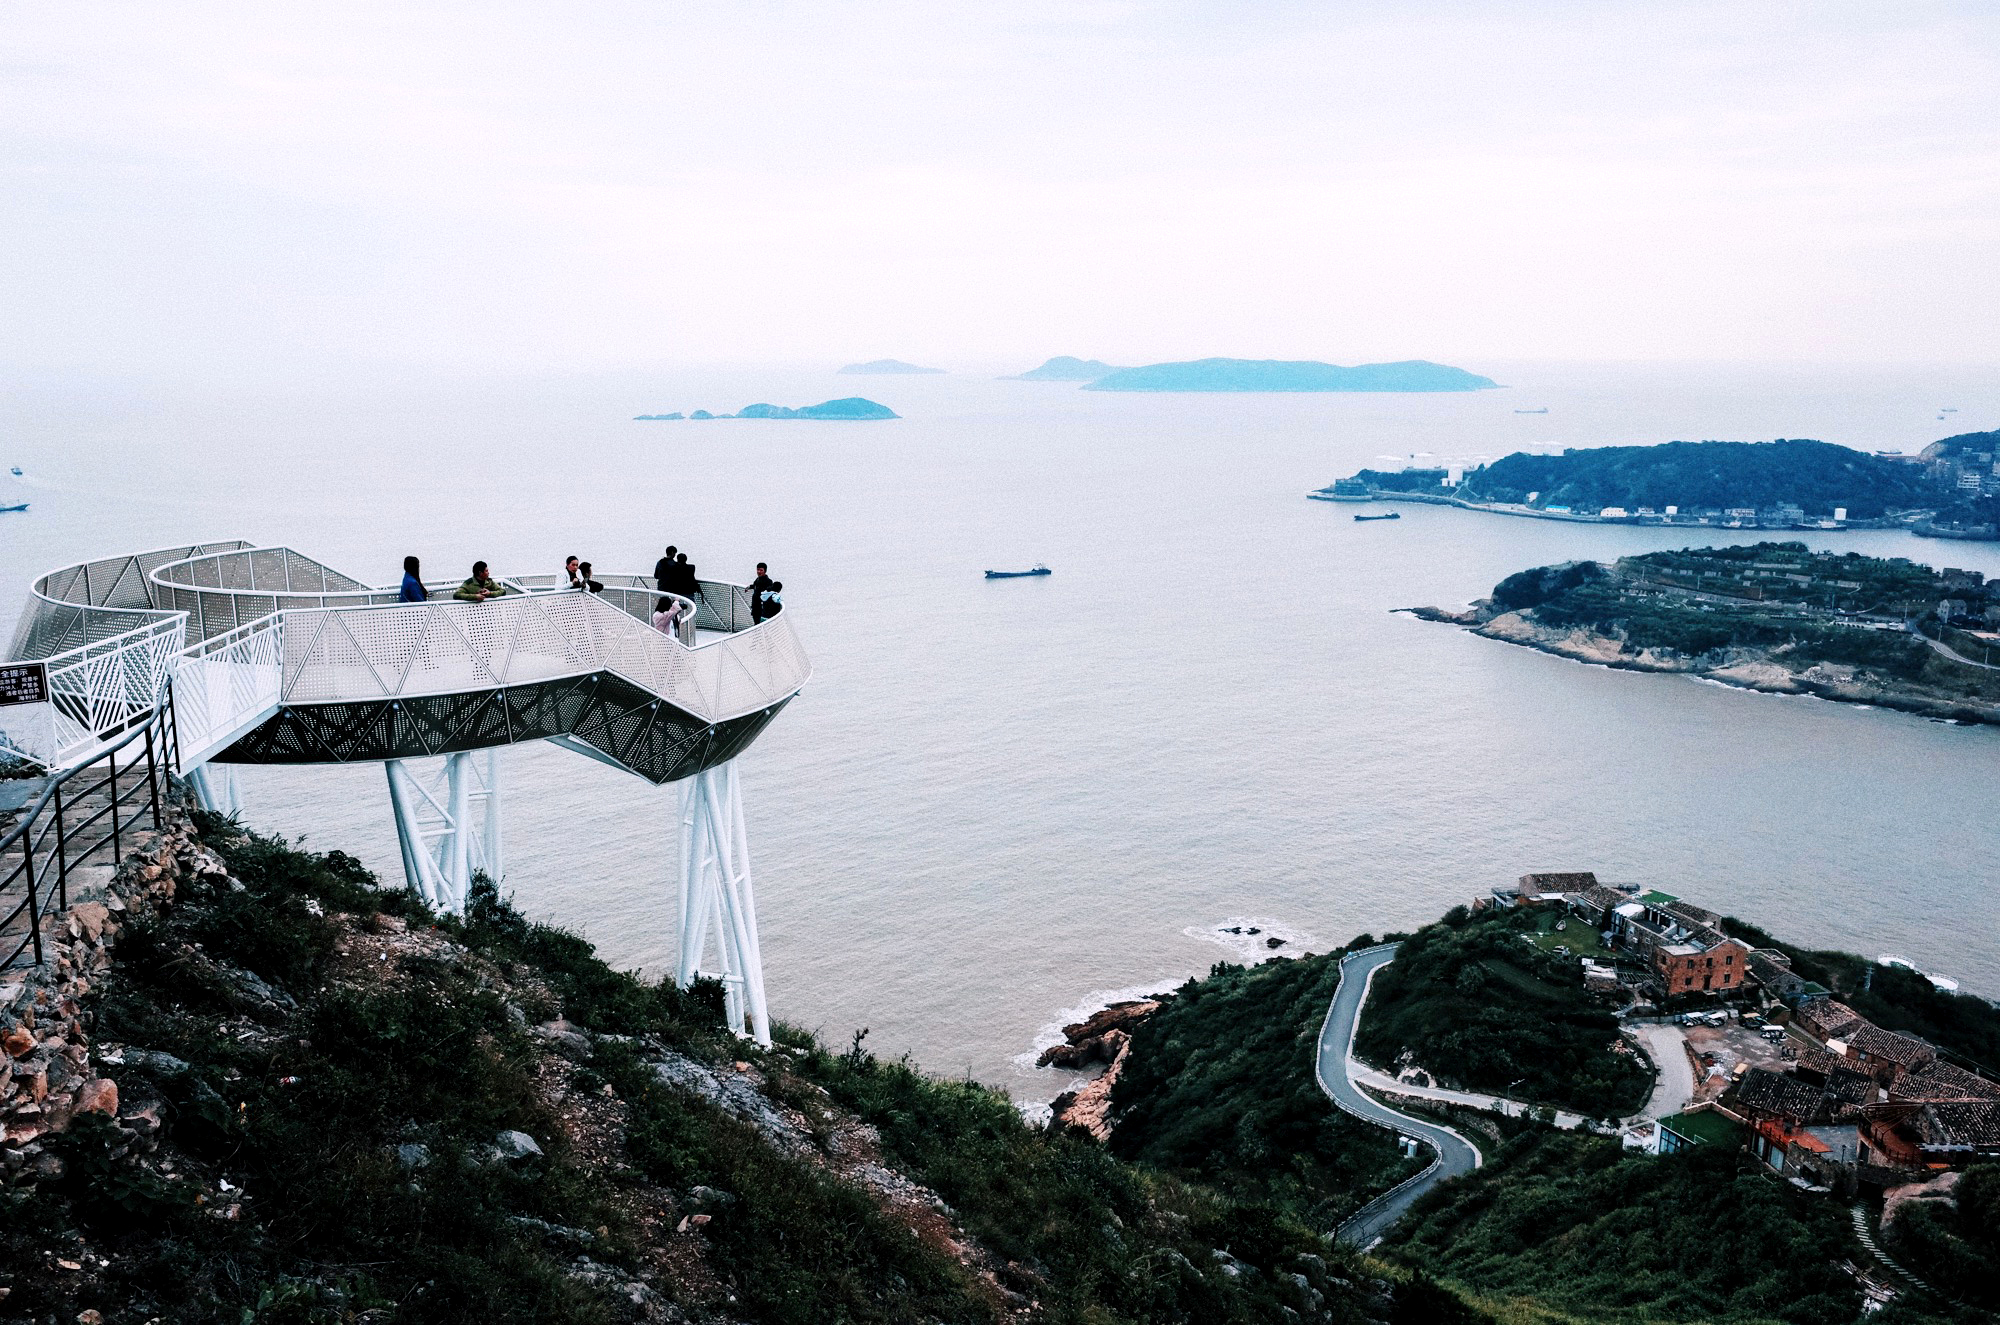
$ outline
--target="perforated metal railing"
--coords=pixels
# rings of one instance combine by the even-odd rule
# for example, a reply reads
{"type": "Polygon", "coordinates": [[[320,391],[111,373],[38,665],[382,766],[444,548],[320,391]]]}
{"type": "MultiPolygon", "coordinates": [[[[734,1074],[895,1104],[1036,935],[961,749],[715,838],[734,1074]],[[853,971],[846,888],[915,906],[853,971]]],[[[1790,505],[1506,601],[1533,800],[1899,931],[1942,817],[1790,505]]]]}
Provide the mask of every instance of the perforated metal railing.
{"type": "Polygon", "coordinates": [[[593,594],[558,592],[511,595],[476,605],[442,600],[420,605],[286,610],[282,702],[291,705],[448,694],[535,683],[597,670],[611,670],[704,721],[717,722],[768,707],[796,692],[810,675],[809,663],[788,618],[780,616],[760,627],[689,647],[593,594]]]}
{"type": "Polygon", "coordinates": [[[648,575],[600,575],[601,595],[556,591],[554,575],[505,581],[524,591],[479,604],[455,601],[451,584],[436,585],[427,604],[401,604],[396,589],[372,589],[292,550],[229,542],[164,549],[65,568],[39,580],[16,641],[15,658],[43,658],[49,669],[51,702],[0,710],[0,736],[34,760],[55,768],[87,759],[153,708],[172,684],[180,752],[194,763],[255,727],[280,704],[334,703],[457,693],[528,684],[601,670],[613,671],[699,719],[717,723],[771,707],[797,692],[811,668],[789,618],[781,616],[752,631],[747,587],[703,580],[671,637],[651,628],[653,608],[661,596],[648,575]],[[34,652],[66,639],[83,641],[59,653],[34,652]]]}

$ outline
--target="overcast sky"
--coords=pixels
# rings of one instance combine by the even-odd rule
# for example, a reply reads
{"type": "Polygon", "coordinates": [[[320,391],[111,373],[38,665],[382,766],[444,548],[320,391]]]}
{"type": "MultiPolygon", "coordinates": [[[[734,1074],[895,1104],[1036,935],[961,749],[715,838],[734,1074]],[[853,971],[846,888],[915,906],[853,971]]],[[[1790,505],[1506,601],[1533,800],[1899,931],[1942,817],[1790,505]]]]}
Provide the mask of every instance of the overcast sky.
{"type": "Polygon", "coordinates": [[[1215,354],[1334,359],[1756,359],[2000,361],[2000,5],[1987,2],[1455,3],[672,3],[94,3],[0,2],[0,362],[121,371],[372,359],[554,369],[889,356],[953,363],[1077,353],[1128,362],[1215,354]]]}

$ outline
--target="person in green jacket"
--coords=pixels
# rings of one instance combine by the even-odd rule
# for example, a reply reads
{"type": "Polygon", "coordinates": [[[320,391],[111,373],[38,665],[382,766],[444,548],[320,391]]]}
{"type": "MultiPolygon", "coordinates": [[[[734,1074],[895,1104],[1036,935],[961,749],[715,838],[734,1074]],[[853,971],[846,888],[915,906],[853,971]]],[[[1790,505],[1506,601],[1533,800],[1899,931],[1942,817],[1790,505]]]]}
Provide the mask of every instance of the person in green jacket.
{"type": "Polygon", "coordinates": [[[510,592],[507,587],[489,576],[487,562],[479,561],[472,566],[472,576],[460,585],[453,597],[460,601],[481,602],[506,595],[510,592]]]}

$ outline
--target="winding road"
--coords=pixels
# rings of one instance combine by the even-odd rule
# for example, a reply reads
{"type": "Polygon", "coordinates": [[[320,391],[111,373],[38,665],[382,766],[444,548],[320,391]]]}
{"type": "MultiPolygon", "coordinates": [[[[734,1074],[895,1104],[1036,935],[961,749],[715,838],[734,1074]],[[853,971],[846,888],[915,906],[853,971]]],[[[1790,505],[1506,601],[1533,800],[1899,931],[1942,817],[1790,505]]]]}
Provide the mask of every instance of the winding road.
{"type": "Polygon", "coordinates": [[[1438,1157],[1429,1168],[1366,1205],[1336,1230],[1340,1240],[1362,1248],[1372,1245],[1420,1196],[1445,1179],[1470,1173],[1484,1162],[1479,1149],[1455,1130],[1393,1110],[1358,1088],[1356,1076],[1373,1075],[1353,1058],[1352,1047],[1362,1005],[1375,972],[1393,960],[1400,945],[1388,944],[1350,954],[1341,961],[1341,979],[1320,1032],[1316,1072],[1320,1087],[1343,1112],[1420,1140],[1438,1157]]]}

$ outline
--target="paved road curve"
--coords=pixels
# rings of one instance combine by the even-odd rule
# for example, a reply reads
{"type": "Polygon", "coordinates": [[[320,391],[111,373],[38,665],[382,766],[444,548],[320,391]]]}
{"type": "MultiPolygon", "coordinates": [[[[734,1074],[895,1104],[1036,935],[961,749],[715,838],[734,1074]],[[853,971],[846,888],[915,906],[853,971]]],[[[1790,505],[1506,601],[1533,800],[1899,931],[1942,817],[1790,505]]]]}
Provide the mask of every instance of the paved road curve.
{"type": "Polygon", "coordinates": [[[1389,1109],[1359,1089],[1353,1078],[1361,1069],[1351,1053],[1360,1010],[1373,974],[1396,957],[1397,945],[1384,945],[1348,955],[1341,962],[1341,979],[1322,1029],[1318,1047],[1317,1073],[1320,1086],[1344,1112],[1424,1141],[1439,1158],[1428,1170],[1363,1207],[1337,1231],[1342,1240],[1364,1248],[1376,1241],[1418,1198],[1439,1182],[1474,1171],[1483,1162],[1478,1148],[1454,1130],[1389,1109]]]}

